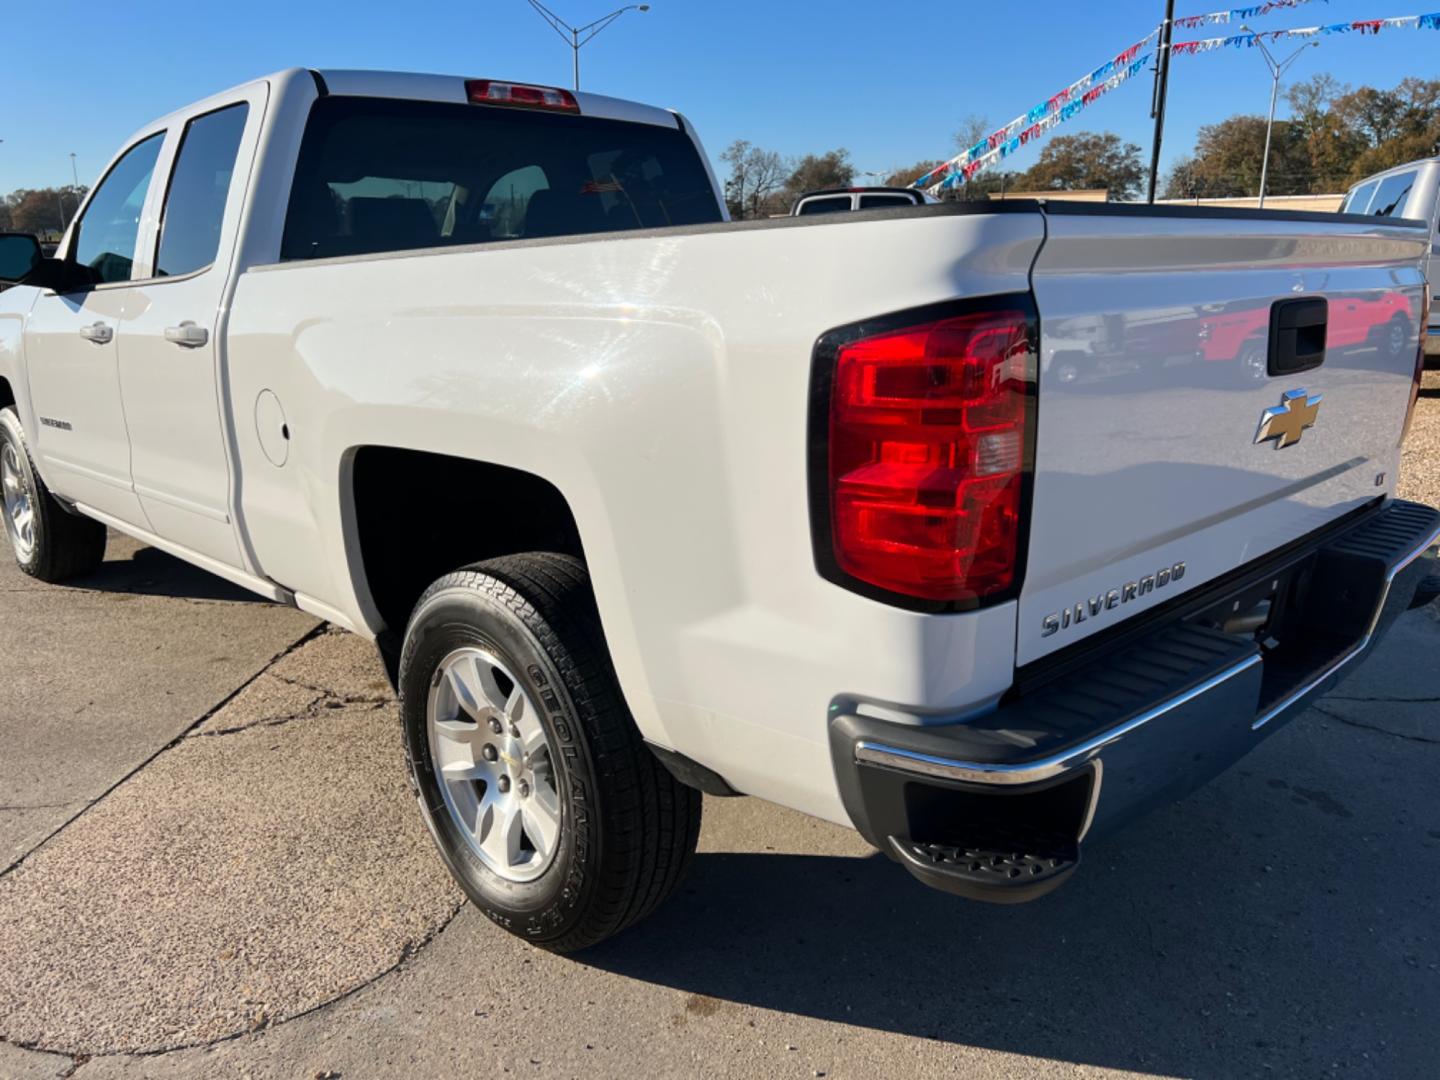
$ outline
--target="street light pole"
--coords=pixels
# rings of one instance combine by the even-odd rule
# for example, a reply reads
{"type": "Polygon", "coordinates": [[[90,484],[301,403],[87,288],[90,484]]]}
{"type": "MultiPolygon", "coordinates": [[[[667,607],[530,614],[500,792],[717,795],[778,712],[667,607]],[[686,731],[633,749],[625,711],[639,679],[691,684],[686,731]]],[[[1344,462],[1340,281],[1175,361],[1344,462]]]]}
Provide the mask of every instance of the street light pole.
{"type": "Polygon", "coordinates": [[[574,90],[580,90],[579,50],[598,34],[625,13],[632,10],[647,12],[650,8],[650,4],[633,4],[622,7],[585,26],[576,27],[568,24],[538,0],[526,0],[530,5],[572,48],[574,90]]]}
{"type": "Polygon", "coordinates": [[[1284,73],[1303,53],[1308,47],[1319,47],[1319,42],[1307,42],[1282,62],[1277,62],[1264,43],[1263,38],[1246,24],[1242,24],[1241,29],[1255,36],[1256,42],[1272,74],[1272,87],[1266,133],[1265,147],[1263,155],[1258,205],[1259,209],[1264,209],[1268,177],[1268,165],[1279,86],[1284,73]]]}
{"type": "Polygon", "coordinates": [[[72,166],[72,175],[75,189],[78,189],[80,185],[78,181],[78,170],[76,162],[77,155],[74,151],[69,154],[72,166]]]}
{"type": "Polygon", "coordinates": [[[1147,202],[1151,204],[1155,202],[1167,99],[1171,48],[1174,23],[1174,0],[1167,0],[1164,20],[1161,25],[1157,53],[1156,76],[1152,99],[1152,117],[1155,121],[1150,168],[1147,186],[1147,202]]]}

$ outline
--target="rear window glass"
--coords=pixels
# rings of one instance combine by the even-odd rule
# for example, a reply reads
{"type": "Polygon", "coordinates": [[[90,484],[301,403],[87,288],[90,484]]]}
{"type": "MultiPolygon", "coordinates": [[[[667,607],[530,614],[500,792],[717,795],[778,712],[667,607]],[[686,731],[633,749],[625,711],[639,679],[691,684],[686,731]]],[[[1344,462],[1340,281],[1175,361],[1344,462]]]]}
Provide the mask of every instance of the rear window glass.
{"type": "Polygon", "coordinates": [[[859,201],[861,210],[915,205],[914,199],[901,195],[871,194],[873,195],[862,195],[859,201]]]}
{"type": "Polygon", "coordinates": [[[1368,208],[1368,212],[1371,216],[1406,217],[1404,212],[1415,183],[1418,173],[1414,170],[1383,178],[1368,208]]]}
{"type": "Polygon", "coordinates": [[[721,212],[706,169],[692,141],[677,128],[490,106],[336,97],[317,101],[306,129],[290,199],[282,248],[282,259],[301,259],[721,221],[721,212]]]}
{"type": "Polygon", "coordinates": [[[852,204],[850,195],[833,197],[812,199],[802,203],[798,215],[803,216],[826,213],[847,211],[851,210],[852,204]]]}
{"type": "Polygon", "coordinates": [[[1378,185],[1378,181],[1370,181],[1355,188],[1349,193],[1341,207],[1341,213],[1365,214],[1378,185]]]}
{"type": "Polygon", "coordinates": [[[186,127],[165,200],[155,276],[184,275],[212,265],[218,251],[228,196],[248,113],[248,105],[240,103],[194,119],[186,127]]]}

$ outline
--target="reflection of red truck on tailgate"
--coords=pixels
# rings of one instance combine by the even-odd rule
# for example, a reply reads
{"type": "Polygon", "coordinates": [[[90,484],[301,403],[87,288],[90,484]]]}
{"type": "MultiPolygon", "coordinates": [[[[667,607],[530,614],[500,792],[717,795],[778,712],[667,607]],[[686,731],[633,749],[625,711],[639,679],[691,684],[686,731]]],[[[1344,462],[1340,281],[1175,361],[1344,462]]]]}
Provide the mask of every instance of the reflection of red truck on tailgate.
{"type": "MultiPolygon", "coordinates": [[[[1411,339],[1411,306],[1403,294],[1391,290],[1377,298],[1335,298],[1329,304],[1326,350],[1333,350],[1376,345],[1388,358],[1398,355],[1411,339]]],[[[1198,333],[1201,357],[1209,362],[1240,361],[1242,379],[1265,380],[1271,315],[1268,310],[1249,308],[1201,317],[1198,333]]]]}

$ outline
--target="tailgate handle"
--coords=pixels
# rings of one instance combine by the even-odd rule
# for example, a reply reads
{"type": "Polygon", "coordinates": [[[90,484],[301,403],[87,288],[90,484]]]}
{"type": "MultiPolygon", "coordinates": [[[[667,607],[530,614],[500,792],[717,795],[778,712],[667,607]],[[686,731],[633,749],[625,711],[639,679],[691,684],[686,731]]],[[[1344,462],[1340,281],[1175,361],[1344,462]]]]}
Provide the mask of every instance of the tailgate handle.
{"type": "Polygon", "coordinates": [[[1323,298],[1292,298],[1274,302],[1271,311],[1269,337],[1268,372],[1269,376],[1285,376],[1318,368],[1324,363],[1328,320],[1328,301],[1323,298]]]}

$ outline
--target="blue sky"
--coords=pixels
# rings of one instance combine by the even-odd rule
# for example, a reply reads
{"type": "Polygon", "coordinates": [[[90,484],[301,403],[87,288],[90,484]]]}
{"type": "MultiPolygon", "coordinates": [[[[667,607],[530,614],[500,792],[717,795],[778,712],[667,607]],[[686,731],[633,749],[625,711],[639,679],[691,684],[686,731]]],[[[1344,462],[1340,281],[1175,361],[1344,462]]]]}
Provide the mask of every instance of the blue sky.
{"type": "MultiPolygon", "coordinates": [[[[978,112],[999,126],[1145,35],[1160,20],[1163,0],[916,5],[857,0],[798,3],[758,0],[652,0],[651,12],[624,15],[581,53],[584,89],[682,109],[699,129],[713,158],[737,136],[790,155],[847,146],[859,168],[880,170],[951,153],[951,136],[963,116],[978,112]]],[[[89,184],[126,135],[150,119],[235,83],[287,66],[364,67],[487,76],[569,85],[569,49],[522,0],[479,0],[448,4],[367,0],[249,0],[243,3],[72,0],[65,4],[14,4],[6,11],[0,90],[0,190],[70,182],[70,152],[76,152],[81,181],[89,184]]],[[[1224,50],[1176,60],[1164,160],[1190,149],[1198,126],[1240,111],[1265,112],[1270,78],[1256,50],[1224,50]]],[[[1327,70],[1346,82],[1390,86],[1406,75],[1440,78],[1440,32],[1397,28],[1374,36],[1328,37],[1295,66],[1295,77],[1327,70]]],[[[1440,11],[1440,0],[1314,0],[1298,9],[1274,12],[1253,23],[1259,30],[1440,11]]],[[[1146,75],[1125,85],[1058,130],[1115,130],[1149,150],[1150,78],[1146,75]]],[[[577,25],[606,14],[618,0],[552,0],[550,6],[577,25]]],[[[1180,0],[1177,16],[1224,8],[1213,0],[1180,0]]],[[[1039,152],[1029,147],[1013,163],[1023,169],[1039,152]]],[[[1176,38],[1219,36],[1220,26],[1176,38]]]]}

